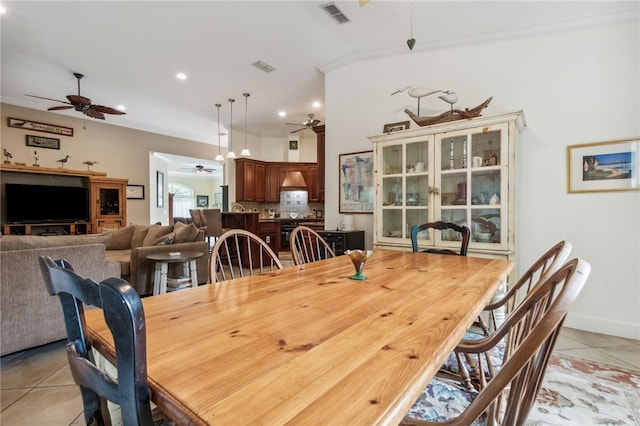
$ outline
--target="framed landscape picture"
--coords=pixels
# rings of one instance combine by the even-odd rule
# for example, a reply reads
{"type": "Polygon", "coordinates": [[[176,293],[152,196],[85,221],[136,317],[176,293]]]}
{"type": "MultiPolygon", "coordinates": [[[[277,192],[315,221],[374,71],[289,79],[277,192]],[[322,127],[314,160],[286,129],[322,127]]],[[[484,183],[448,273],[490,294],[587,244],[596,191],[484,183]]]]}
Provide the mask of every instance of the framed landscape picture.
{"type": "Polygon", "coordinates": [[[197,207],[204,208],[208,207],[209,203],[209,196],[207,195],[197,195],[196,198],[197,202],[196,200],[197,207]]]}
{"type": "Polygon", "coordinates": [[[339,154],[339,213],[373,213],[374,199],[373,164],[373,151],[339,154]]]}
{"type": "Polygon", "coordinates": [[[568,193],[619,191],[639,190],[638,173],[640,166],[640,139],[630,139],[568,146],[567,154],[568,170],[568,193]]]}

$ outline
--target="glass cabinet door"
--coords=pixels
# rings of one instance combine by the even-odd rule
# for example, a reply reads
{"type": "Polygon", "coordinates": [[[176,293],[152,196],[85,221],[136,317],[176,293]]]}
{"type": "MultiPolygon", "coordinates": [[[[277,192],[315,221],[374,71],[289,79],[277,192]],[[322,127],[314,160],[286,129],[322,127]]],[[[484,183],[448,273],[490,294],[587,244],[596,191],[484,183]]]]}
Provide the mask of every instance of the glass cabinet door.
{"type": "Polygon", "coordinates": [[[120,193],[119,189],[105,188],[99,188],[99,215],[102,216],[116,215],[120,215],[120,193]]]}
{"type": "MultiPolygon", "coordinates": [[[[467,226],[471,229],[471,246],[491,248],[501,248],[507,246],[506,233],[500,232],[508,227],[508,206],[501,200],[501,194],[507,194],[507,172],[508,128],[506,124],[502,124],[436,136],[436,156],[438,163],[436,167],[439,171],[435,185],[440,194],[438,210],[435,216],[443,220],[467,226]]],[[[449,237],[444,234],[443,239],[449,237]]]]}
{"type": "Polygon", "coordinates": [[[406,240],[410,238],[410,230],[413,225],[428,222],[429,211],[430,179],[432,179],[429,151],[430,145],[428,140],[414,142],[389,144],[382,147],[381,164],[378,169],[382,170],[381,185],[378,189],[378,207],[381,211],[378,228],[381,232],[380,237],[390,242],[403,240],[406,245],[406,240]]]}

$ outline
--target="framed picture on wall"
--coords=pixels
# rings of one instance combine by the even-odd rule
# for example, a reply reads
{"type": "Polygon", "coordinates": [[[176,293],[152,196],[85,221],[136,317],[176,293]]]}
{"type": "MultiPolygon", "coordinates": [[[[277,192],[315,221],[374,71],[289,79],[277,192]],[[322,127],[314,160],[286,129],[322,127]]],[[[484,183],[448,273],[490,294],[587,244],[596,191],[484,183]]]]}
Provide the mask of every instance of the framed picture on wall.
{"type": "Polygon", "coordinates": [[[144,191],[144,185],[127,185],[126,190],[126,195],[127,199],[143,199],[145,198],[144,191]]]}
{"type": "Polygon", "coordinates": [[[157,171],[157,207],[159,208],[163,208],[164,206],[164,173],[160,171],[157,171]]]}
{"type": "Polygon", "coordinates": [[[209,203],[209,196],[207,195],[197,195],[196,197],[196,201],[197,207],[201,208],[205,208],[208,207],[209,203]]]}
{"type": "Polygon", "coordinates": [[[640,139],[632,139],[567,146],[568,193],[574,193],[640,190],[640,185],[638,179],[638,172],[640,168],[640,139]]]}
{"type": "Polygon", "coordinates": [[[366,151],[339,155],[339,213],[364,213],[373,214],[374,198],[373,165],[373,151],[366,151]]]}

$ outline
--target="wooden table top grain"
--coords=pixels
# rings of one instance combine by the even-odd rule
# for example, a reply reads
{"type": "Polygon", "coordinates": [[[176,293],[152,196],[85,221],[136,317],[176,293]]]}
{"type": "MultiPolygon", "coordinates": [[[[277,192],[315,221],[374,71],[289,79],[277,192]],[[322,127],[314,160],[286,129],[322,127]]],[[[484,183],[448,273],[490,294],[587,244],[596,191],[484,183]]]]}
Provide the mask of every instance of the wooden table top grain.
{"type": "MultiPolygon", "coordinates": [[[[367,281],[350,280],[355,270],[348,256],[344,256],[267,273],[155,296],[143,299],[147,329],[147,358],[149,383],[153,401],[180,424],[223,424],[308,425],[327,424],[354,425],[397,424],[513,268],[512,261],[418,253],[378,249],[363,267],[367,281]]],[[[89,310],[86,314],[90,340],[98,351],[113,362],[114,350],[111,337],[100,310],[89,310]]]]}

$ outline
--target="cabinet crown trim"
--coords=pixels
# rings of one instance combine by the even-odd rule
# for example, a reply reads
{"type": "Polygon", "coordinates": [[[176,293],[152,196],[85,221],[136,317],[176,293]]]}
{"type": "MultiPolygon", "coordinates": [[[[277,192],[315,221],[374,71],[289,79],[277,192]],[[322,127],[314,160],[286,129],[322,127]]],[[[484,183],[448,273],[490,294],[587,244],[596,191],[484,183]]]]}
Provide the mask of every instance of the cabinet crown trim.
{"type": "Polygon", "coordinates": [[[368,136],[368,139],[373,143],[375,143],[398,140],[404,140],[411,137],[418,137],[470,128],[473,127],[487,126],[511,121],[515,122],[520,132],[526,125],[526,121],[523,110],[517,110],[488,116],[484,116],[433,125],[402,130],[379,135],[368,136]]]}

